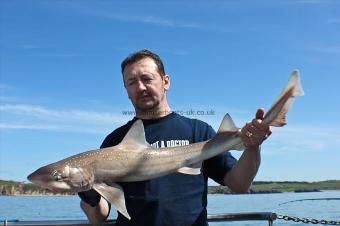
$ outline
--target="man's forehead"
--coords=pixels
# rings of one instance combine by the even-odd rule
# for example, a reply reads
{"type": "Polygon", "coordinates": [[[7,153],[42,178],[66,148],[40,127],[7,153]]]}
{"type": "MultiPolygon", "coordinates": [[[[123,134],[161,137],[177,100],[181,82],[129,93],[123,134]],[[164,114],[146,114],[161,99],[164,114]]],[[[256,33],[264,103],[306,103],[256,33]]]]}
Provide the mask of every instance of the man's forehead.
{"type": "Polygon", "coordinates": [[[144,58],[134,63],[127,65],[124,70],[123,75],[124,80],[127,80],[135,78],[137,76],[148,74],[151,75],[157,75],[159,74],[157,65],[155,63],[152,58],[144,58]]]}
{"type": "Polygon", "coordinates": [[[125,72],[137,72],[141,70],[144,70],[157,71],[157,66],[153,59],[149,58],[145,58],[131,64],[127,65],[124,71],[125,72]]]}

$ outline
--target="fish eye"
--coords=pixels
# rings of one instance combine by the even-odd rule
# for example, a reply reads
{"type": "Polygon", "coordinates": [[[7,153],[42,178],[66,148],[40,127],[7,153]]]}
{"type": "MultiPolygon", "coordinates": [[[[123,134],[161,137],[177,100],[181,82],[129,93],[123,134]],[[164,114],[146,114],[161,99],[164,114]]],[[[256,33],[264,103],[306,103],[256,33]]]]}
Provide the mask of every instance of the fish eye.
{"type": "Polygon", "coordinates": [[[54,177],[55,181],[62,181],[63,177],[62,179],[61,175],[57,175],[54,177]]]}
{"type": "Polygon", "coordinates": [[[52,176],[55,181],[62,181],[63,179],[63,178],[59,172],[55,170],[55,171],[52,172],[52,176]]]}

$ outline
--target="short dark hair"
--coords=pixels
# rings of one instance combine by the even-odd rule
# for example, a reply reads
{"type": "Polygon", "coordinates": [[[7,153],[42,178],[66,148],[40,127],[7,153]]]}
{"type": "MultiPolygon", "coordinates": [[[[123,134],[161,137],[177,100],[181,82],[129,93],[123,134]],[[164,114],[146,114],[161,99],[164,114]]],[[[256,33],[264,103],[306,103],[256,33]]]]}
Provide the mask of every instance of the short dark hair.
{"type": "Polygon", "coordinates": [[[140,60],[147,58],[151,58],[155,63],[157,65],[158,71],[162,77],[163,76],[165,75],[165,71],[163,63],[159,56],[151,51],[146,49],[144,49],[139,51],[138,51],[131,54],[121,63],[121,71],[123,75],[124,70],[127,65],[132,64],[140,60]]]}

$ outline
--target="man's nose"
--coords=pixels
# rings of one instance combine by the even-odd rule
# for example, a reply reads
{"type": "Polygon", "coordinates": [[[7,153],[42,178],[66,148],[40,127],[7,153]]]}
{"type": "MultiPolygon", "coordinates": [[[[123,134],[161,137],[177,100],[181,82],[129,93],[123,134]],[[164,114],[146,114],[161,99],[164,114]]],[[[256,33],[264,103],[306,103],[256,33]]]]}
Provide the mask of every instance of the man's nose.
{"type": "Polygon", "coordinates": [[[138,90],[142,90],[142,91],[146,90],[146,86],[145,85],[142,81],[138,81],[137,86],[138,90]]]}

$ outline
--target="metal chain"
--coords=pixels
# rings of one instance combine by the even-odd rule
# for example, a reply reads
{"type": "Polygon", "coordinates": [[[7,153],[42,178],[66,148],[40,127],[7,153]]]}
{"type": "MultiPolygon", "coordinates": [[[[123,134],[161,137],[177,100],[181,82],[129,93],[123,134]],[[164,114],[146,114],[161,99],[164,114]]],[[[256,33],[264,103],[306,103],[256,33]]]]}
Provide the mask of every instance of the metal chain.
{"type": "Polygon", "coordinates": [[[276,214],[277,218],[277,219],[281,219],[287,221],[301,222],[306,223],[316,224],[331,225],[340,225],[340,221],[326,220],[321,220],[305,218],[293,217],[285,215],[276,214]]]}

